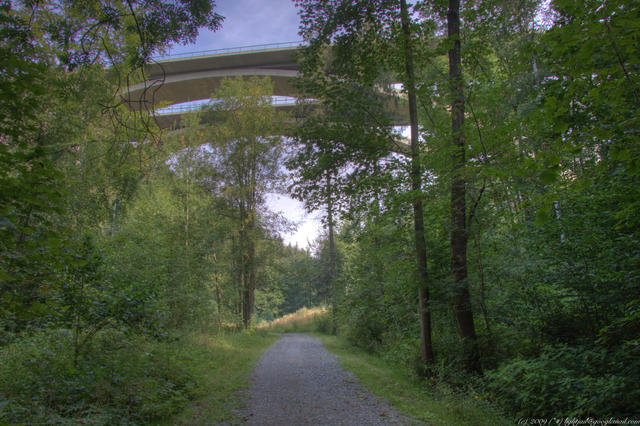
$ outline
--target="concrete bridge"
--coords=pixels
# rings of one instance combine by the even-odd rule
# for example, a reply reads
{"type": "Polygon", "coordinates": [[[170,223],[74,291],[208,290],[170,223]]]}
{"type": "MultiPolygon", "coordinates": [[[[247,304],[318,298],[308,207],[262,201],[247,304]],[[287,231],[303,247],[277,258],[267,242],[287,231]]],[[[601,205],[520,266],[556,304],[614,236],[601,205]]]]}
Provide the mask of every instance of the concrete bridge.
{"type": "MultiPolygon", "coordinates": [[[[299,72],[296,55],[302,47],[301,42],[284,43],[206,51],[160,57],[147,67],[148,80],[130,88],[125,98],[131,108],[153,111],[160,105],[168,106],[209,99],[219,87],[221,80],[226,77],[242,76],[248,78],[252,76],[270,77],[274,86],[274,96],[285,97],[294,100],[290,102],[275,102],[274,107],[293,110],[298,92],[293,83],[299,72]]],[[[163,108],[155,115],[159,126],[165,128],[178,127],[180,123],[180,116],[194,110],[194,105],[174,108],[163,108]]],[[[408,109],[405,102],[390,98],[396,124],[405,125],[408,120],[408,109]]]]}

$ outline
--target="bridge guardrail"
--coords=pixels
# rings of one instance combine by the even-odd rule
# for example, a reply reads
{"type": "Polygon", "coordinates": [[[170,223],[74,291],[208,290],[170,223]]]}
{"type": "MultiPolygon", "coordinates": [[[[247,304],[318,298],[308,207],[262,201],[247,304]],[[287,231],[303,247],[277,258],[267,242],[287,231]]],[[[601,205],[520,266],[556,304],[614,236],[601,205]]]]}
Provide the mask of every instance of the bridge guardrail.
{"type": "Polygon", "coordinates": [[[268,44],[244,46],[240,47],[225,48],[209,50],[162,55],[155,55],[150,58],[154,61],[161,61],[175,59],[188,58],[220,54],[233,53],[238,53],[252,51],[256,51],[286,48],[303,46],[305,43],[302,41],[294,41],[292,42],[272,43],[268,44]]]}
{"type": "MultiPolygon", "coordinates": [[[[166,115],[189,112],[196,111],[205,106],[210,104],[212,102],[208,101],[196,102],[190,104],[176,105],[155,109],[155,113],[159,115],[166,115]]],[[[278,96],[273,96],[272,99],[272,105],[295,105],[298,99],[293,98],[278,96]]]]}

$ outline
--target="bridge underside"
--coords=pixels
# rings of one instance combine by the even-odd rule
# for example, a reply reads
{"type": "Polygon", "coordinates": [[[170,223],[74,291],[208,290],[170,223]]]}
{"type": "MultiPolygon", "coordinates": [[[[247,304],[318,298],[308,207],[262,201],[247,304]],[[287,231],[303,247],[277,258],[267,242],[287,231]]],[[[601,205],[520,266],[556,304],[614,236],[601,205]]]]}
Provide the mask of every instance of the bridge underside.
{"type": "Polygon", "coordinates": [[[293,82],[298,74],[298,67],[294,57],[299,47],[287,47],[249,52],[228,53],[173,59],[158,61],[148,66],[146,70],[149,76],[148,80],[132,87],[125,97],[131,108],[152,110],[160,105],[164,106],[210,98],[219,87],[222,78],[241,76],[248,78],[252,76],[270,77],[274,86],[274,96],[297,96],[298,91],[293,87],[293,82]]]}
{"type": "MultiPolygon", "coordinates": [[[[146,70],[149,76],[148,80],[132,87],[124,97],[131,109],[151,111],[172,105],[209,99],[218,89],[223,78],[241,76],[247,78],[254,76],[269,77],[273,83],[275,96],[297,97],[299,94],[293,83],[298,76],[298,65],[295,58],[300,48],[297,44],[290,43],[283,47],[278,46],[259,50],[218,53],[172,59],[160,60],[149,65],[146,70]]],[[[181,118],[188,110],[170,111],[165,114],[155,114],[155,119],[160,128],[179,128],[182,122],[181,118]]],[[[398,125],[406,125],[408,121],[408,107],[402,99],[389,98],[388,109],[394,114],[394,123],[398,125]]],[[[275,107],[282,110],[300,112],[293,104],[276,104],[275,107]]],[[[301,118],[294,115],[293,120],[301,118]]]]}
{"type": "Polygon", "coordinates": [[[150,109],[159,105],[170,105],[205,99],[209,99],[219,88],[223,78],[241,76],[247,78],[255,76],[270,78],[274,86],[274,95],[297,97],[297,92],[292,83],[297,76],[297,71],[267,70],[255,68],[245,68],[230,70],[210,70],[178,76],[167,76],[163,78],[156,78],[135,86],[129,93],[128,102],[138,108],[150,109]]]}
{"type": "MultiPolygon", "coordinates": [[[[154,116],[154,120],[159,127],[163,129],[177,129],[183,127],[184,121],[184,117],[193,111],[179,111],[181,112],[157,113],[154,116]]],[[[297,109],[295,104],[288,104],[284,105],[275,105],[276,110],[287,112],[294,123],[303,118],[301,116],[297,116],[296,113],[297,109]]]]}

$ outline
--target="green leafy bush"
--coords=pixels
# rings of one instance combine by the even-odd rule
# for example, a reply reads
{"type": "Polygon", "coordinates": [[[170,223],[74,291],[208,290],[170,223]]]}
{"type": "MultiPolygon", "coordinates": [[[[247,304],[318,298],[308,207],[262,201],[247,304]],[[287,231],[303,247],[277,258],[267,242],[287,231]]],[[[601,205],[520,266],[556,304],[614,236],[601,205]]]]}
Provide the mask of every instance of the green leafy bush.
{"type": "Polygon", "coordinates": [[[333,324],[332,315],[331,311],[327,311],[314,315],[312,321],[312,326],[313,330],[318,332],[327,334],[331,334],[333,330],[333,324]]]}
{"type": "Polygon", "coordinates": [[[601,347],[555,345],[546,347],[538,358],[513,361],[488,374],[492,396],[502,404],[522,417],[536,418],[567,417],[585,418],[589,417],[600,418],[635,416],[640,415],[640,389],[637,385],[640,374],[640,348],[634,345],[627,345],[613,350],[601,347]]]}
{"type": "Polygon", "coordinates": [[[26,338],[5,347],[0,353],[0,423],[44,423],[61,424],[79,421],[90,424],[107,424],[138,423],[172,414],[182,408],[196,387],[195,380],[181,364],[179,357],[181,346],[175,343],[151,341],[143,336],[126,334],[113,328],[100,331],[87,347],[76,365],[72,348],[73,333],[68,330],[56,330],[26,338]]]}
{"type": "Polygon", "coordinates": [[[382,339],[385,329],[385,325],[382,318],[375,309],[369,309],[367,306],[361,305],[352,306],[348,314],[348,321],[344,322],[340,330],[347,340],[356,346],[371,351],[382,343],[382,339]]]}

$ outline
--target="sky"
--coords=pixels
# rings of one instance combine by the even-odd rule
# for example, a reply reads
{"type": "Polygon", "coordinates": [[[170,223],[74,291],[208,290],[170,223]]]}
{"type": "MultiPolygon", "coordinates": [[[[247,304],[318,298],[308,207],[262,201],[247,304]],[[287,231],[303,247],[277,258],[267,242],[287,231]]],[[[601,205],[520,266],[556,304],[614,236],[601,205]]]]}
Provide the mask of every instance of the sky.
{"type": "Polygon", "coordinates": [[[204,50],[210,50],[235,47],[297,41],[302,40],[298,34],[299,16],[292,0],[216,0],[216,12],[225,17],[221,30],[214,32],[202,29],[195,44],[186,46],[175,46],[171,49],[171,53],[183,53],[204,50]]]}
{"type": "MultiPolygon", "coordinates": [[[[298,35],[299,16],[292,0],[216,0],[216,11],[225,18],[221,29],[215,32],[201,30],[196,43],[184,46],[173,46],[167,53],[172,54],[277,43],[297,41],[301,39],[298,35]]],[[[269,194],[267,201],[270,210],[281,213],[289,220],[297,224],[297,230],[282,235],[285,242],[303,248],[308,247],[310,243],[314,241],[320,232],[320,222],[318,212],[307,214],[301,203],[286,196],[273,194],[269,194]]]]}

